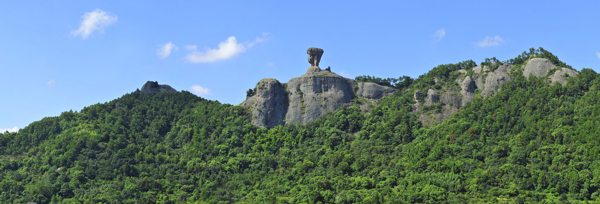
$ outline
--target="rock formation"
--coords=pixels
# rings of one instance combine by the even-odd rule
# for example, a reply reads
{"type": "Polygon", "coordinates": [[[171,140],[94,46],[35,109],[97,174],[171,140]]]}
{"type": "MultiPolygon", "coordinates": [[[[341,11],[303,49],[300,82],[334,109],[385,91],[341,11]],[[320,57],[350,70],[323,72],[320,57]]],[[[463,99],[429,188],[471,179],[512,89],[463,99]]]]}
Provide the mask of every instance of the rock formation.
{"type": "Polygon", "coordinates": [[[540,77],[545,76],[548,72],[550,70],[556,67],[550,60],[542,58],[533,58],[528,61],[524,69],[523,74],[527,79],[530,75],[532,75],[538,77],[540,77]]]}
{"type": "Polygon", "coordinates": [[[324,52],[323,49],[319,48],[312,47],[307,50],[307,54],[309,54],[308,58],[308,62],[312,65],[309,68],[308,72],[318,72],[322,70],[319,68],[319,64],[322,56],[324,52]]]}
{"type": "Polygon", "coordinates": [[[568,76],[569,77],[573,77],[578,75],[578,72],[575,71],[567,68],[564,68],[557,70],[555,73],[550,76],[551,81],[551,85],[554,85],[555,82],[558,82],[562,84],[562,85],[566,84],[568,76]]]}
{"type": "Polygon", "coordinates": [[[282,125],[288,101],[287,94],[284,86],[280,82],[275,79],[269,78],[265,78],[258,82],[255,95],[250,97],[253,98],[251,106],[252,112],[252,123],[257,126],[262,127],[267,127],[271,128],[278,125],[282,125]]]}
{"type": "Polygon", "coordinates": [[[567,81],[567,77],[571,76],[575,76],[579,74],[577,71],[571,69],[565,68],[557,68],[550,60],[542,58],[533,58],[528,61],[523,71],[523,75],[528,78],[530,74],[534,76],[541,77],[546,76],[550,70],[557,69],[554,73],[549,76],[550,80],[551,80],[550,84],[553,85],[556,81],[564,85],[567,81]]]}
{"type": "Polygon", "coordinates": [[[370,82],[367,82],[363,83],[359,83],[357,87],[356,94],[357,97],[368,99],[380,99],[387,96],[391,95],[394,93],[396,89],[391,87],[386,86],[382,86],[378,84],[370,82]]]}
{"type": "Polygon", "coordinates": [[[308,60],[311,65],[305,74],[299,77],[293,78],[285,85],[280,83],[274,79],[264,79],[259,82],[255,88],[256,92],[251,97],[248,91],[246,100],[238,105],[251,108],[252,112],[252,123],[257,126],[270,128],[289,123],[296,123],[305,124],[315,120],[324,115],[329,111],[335,111],[344,105],[352,105],[351,99],[357,97],[374,102],[384,97],[391,95],[396,89],[379,85],[374,83],[360,83],[356,85],[355,81],[338,75],[330,71],[330,68],[322,70],[318,67],[323,51],[321,48],[309,48],[306,53],[309,54],[308,60]]]}
{"type": "Polygon", "coordinates": [[[173,89],[171,86],[167,85],[160,85],[156,82],[158,81],[147,81],[143,86],[141,90],[142,93],[148,93],[167,92],[177,92],[177,90],[173,89]]]}

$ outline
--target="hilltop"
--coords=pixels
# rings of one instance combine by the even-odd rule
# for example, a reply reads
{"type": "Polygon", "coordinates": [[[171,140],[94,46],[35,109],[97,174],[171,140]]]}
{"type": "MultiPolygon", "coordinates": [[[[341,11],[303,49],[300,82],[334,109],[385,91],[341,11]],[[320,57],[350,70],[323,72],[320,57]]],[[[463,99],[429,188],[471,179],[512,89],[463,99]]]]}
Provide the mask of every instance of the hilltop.
{"type": "Polygon", "coordinates": [[[348,79],[317,66],[323,50],[308,49],[311,66],[306,73],[285,83],[272,79],[264,79],[248,92],[246,101],[236,106],[200,98],[186,91],[132,92],[112,101],[89,106],[78,112],[70,111],[35,122],[16,133],[0,133],[0,202],[5,203],[158,203],[445,203],[482,203],[495,202],[518,203],[576,203],[588,200],[600,201],[600,139],[600,75],[591,69],[577,71],[545,49],[531,49],[512,59],[501,61],[493,57],[478,64],[471,60],[438,66],[415,79],[409,77],[385,78],[366,76],[348,79]]]}

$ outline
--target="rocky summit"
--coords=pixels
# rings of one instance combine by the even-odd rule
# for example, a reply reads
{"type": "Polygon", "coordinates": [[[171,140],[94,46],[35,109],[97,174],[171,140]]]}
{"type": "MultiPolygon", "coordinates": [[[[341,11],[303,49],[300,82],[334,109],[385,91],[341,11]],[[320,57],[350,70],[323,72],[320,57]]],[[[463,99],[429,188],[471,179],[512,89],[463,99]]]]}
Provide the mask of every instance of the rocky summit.
{"type": "Polygon", "coordinates": [[[289,123],[296,123],[305,124],[315,120],[324,115],[329,111],[334,112],[344,105],[352,105],[351,99],[356,97],[375,102],[384,97],[391,95],[396,89],[384,86],[374,83],[356,83],[355,80],[346,78],[332,72],[330,68],[323,70],[319,67],[320,59],[324,52],[323,49],[311,47],[307,51],[308,56],[308,61],[311,65],[305,73],[299,77],[293,78],[287,83],[281,83],[275,79],[267,78],[259,81],[254,89],[248,91],[247,99],[238,105],[251,108],[252,114],[252,123],[260,127],[266,127],[270,128],[289,123]]]}
{"type": "Polygon", "coordinates": [[[142,93],[148,93],[167,92],[176,92],[178,91],[168,85],[159,85],[157,81],[147,81],[143,86],[141,90],[142,93]]]}

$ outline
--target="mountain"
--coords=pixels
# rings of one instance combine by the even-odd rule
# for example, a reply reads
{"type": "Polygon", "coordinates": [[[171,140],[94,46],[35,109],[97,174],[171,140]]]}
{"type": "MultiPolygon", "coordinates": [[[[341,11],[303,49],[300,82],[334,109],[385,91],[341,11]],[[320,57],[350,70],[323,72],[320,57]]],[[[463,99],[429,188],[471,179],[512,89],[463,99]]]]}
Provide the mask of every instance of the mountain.
{"type": "MultiPolygon", "coordinates": [[[[540,48],[527,51],[513,59],[502,61],[492,58],[478,64],[471,60],[438,66],[415,79],[409,77],[387,78],[360,76],[351,81],[326,70],[318,70],[314,67],[305,74],[284,84],[274,79],[262,79],[255,89],[249,90],[247,101],[236,106],[200,98],[186,91],[145,93],[136,91],[109,102],[89,106],[79,111],[70,111],[34,122],[16,133],[7,132],[0,134],[0,203],[288,203],[581,203],[599,200],[600,187],[600,75],[591,69],[575,70],[544,49],[540,48]],[[324,103],[334,95],[342,100],[324,103]],[[288,123],[288,116],[292,111],[294,115],[288,123]],[[257,127],[257,121],[266,127],[257,127]]],[[[316,54],[308,59],[316,66],[320,56],[316,54]]],[[[308,53],[321,53],[316,48],[308,53]]]]}

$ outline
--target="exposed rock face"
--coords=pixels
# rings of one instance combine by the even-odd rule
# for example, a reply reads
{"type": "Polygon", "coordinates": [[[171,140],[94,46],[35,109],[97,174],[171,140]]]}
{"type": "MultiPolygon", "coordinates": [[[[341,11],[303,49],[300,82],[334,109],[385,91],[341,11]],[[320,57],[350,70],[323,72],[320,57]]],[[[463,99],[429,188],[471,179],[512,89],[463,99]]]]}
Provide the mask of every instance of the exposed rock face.
{"type": "MultiPolygon", "coordinates": [[[[491,94],[492,92],[496,92],[500,91],[500,88],[502,84],[508,81],[511,81],[512,79],[508,74],[508,72],[512,69],[513,65],[505,64],[503,64],[498,67],[495,71],[488,73],[488,74],[485,80],[485,86],[482,91],[481,94],[484,98],[491,94]]],[[[480,88],[482,87],[477,87],[480,88]]]]}
{"type": "Polygon", "coordinates": [[[533,58],[528,61],[524,69],[523,74],[527,79],[530,75],[530,74],[534,76],[539,77],[545,76],[548,72],[550,70],[556,67],[550,60],[542,58],[533,58]]]}
{"type": "Polygon", "coordinates": [[[319,48],[309,48],[307,52],[310,55],[308,59],[311,66],[305,74],[299,77],[291,79],[285,86],[274,79],[264,79],[259,82],[254,90],[248,90],[246,100],[238,105],[242,106],[250,107],[252,111],[252,123],[257,126],[270,128],[289,123],[295,123],[306,124],[324,115],[329,111],[335,111],[343,105],[352,105],[351,100],[354,97],[360,97],[372,104],[377,102],[381,98],[391,95],[396,89],[369,82],[365,83],[360,83],[354,91],[355,84],[354,80],[342,77],[330,71],[330,69],[322,70],[317,66],[324,51],[319,48]]]}
{"type": "Polygon", "coordinates": [[[466,78],[459,83],[461,88],[460,94],[462,95],[462,98],[460,103],[456,103],[461,105],[459,106],[463,106],[467,103],[472,101],[474,97],[474,90],[476,89],[475,84],[471,77],[469,76],[467,76],[466,78]]]}
{"type": "Polygon", "coordinates": [[[424,105],[430,105],[438,102],[439,100],[439,96],[435,90],[431,89],[429,89],[427,93],[427,97],[425,98],[424,105]]]}
{"type": "Polygon", "coordinates": [[[575,71],[567,68],[563,68],[559,70],[558,70],[553,74],[550,77],[551,81],[551,85],[554,85],[555,82],[558,82],[562,84],[562,85],[566,84],[567,80],[566,76],[567,77],[573,77],[578,75],[578,72],[575,71]]]}
{"type": "Polygon", "coordinates": [[[142,93],[148,93],[167,92],[176,92],[178,91],[174,89],[168,85],[160,85],[156,82],[158,81],[147,81],[143,86],[141,90],[142,93]]]}
{"type": "Polygon", "coordinates": [[[358,83],[358,89],[356,92],[356,96],[359,97],[367,99],[380,99],[387,96],[392,95],[396,89],[392,88],[393,87],[382,86],[378,84],[370,82],[365,82],[367,83],[358,83]]]}
{"type": "Polygon", "coordinates": [[[271,128],[283,124],[283,120],[285,113],[285,106],[288,100],[285,88],[280,82],[275,79],[269,78],[265,78],[258,82],[256,90],[256,94],[249,98],[253,98],[251,106],[252,108],[252,123],[257,126],[262,127],[266,127],[271,128]]]}
{"type": "Polygon", "coordinates": [[[350,105],[350,101],[354,95],[353,89],[354,85],[354,80],[348,79],[331,72],[324,71],[318,72],[309,72],[302,76],[291,79],[287,85],[290,101],[286,118],[286,123],[298,123],[305,124],[318,118],[323,115],[328,111],[334,111],[344,104],[350,105]]]}

